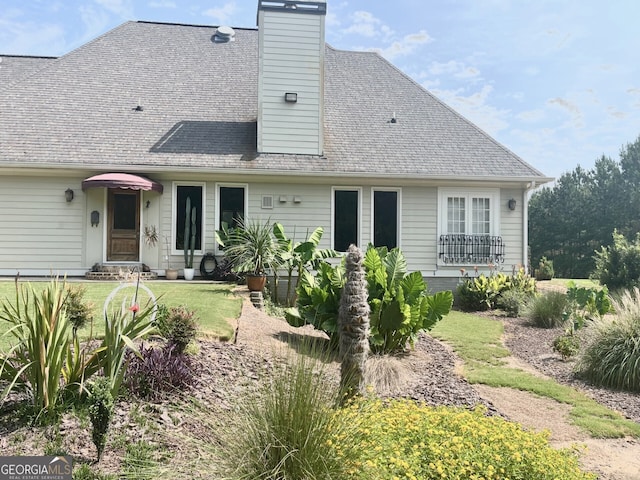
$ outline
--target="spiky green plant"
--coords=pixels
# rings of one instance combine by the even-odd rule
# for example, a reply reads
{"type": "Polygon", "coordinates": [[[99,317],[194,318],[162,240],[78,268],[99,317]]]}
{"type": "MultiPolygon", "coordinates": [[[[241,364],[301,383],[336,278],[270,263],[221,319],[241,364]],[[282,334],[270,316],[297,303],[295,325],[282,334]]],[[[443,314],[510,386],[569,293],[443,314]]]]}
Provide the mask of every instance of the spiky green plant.
{"type": "Polygon", "coordinates": [[[65,299],[64,283],[54,279],[40,292],[30,285],[19,285],[16,278],[16,293],[15,304],[4,299],[0,308],[0,318],[12,324],[5,335],[11,335],[16,342],[5,355],[0,355],[0,379],[8,382],[0,398],[4,400],[12,390],[26,391],[30,394],[35,411],[39,413],[44,411],[48,414],[54,413],[60,397],[62,386],[61,379],[67,352],[71,343],[70,325],[64,305],[65,299]]]}
{"type": "Polygon", "coordinates": [[[634,392],[640,392],[640,290],[637,286],[631,290],[625,291],[619,299],[613,301],[613,308],[615,315],[599,317],[593,320],[595,335],[579,359],[578,370],[581,374],[597,385],[634,392]]]}
{"type": "Polygon", "coordinates": [[[341,295],[339,311],[339,350],[341,362],[341,388],[348,398],[358,393],[364,393],[366,362],[369,351],[369,308],[366,276],[363,266],[363,255],[360,249],[354,245],[350,245],[345,259],[346,281],[341,295]]]}

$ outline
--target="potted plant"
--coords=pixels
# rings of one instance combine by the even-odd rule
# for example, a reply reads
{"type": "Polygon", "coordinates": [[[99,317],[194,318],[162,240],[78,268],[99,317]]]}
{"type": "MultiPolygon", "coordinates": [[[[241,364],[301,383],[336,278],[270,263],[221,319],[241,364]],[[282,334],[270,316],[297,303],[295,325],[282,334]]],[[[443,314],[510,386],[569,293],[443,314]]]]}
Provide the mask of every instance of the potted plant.
{"type": "Polygon", "coordinates": [[[169,237],[166,235],[164,235],[165,244],[166,252],[165,259],[167,265],[165,271],[165,278],[168,280],[174,280],[178,278],[178,269],[171,267],[170,260],[170,252],[171,254],[170,248],[169,237]]]}
{"type": "Polygon", "coordinates": [[[224,256],[232,265],[232,271],[245,275],[249,291],[262,291],[266,283],[266,275],[268,271],[277,267],[278,263],[278,246],[271,233],[272,228],[269,222],[251,221],[240,220],[235,228],[230,228],[224,223],[222,230],[216,232],[216,238],[221,247],[224,247],[224,256]]]}
{"type": "Polygon", "coordinates": [[[191,201],[190,197],[187,197],[186,202],[184,235],[183,239],[184,259],[184,276],[185,280],[193,280],[195,271],[193,267],[193,261],[196,237],[196,207],[191,208],[191,201]]]}

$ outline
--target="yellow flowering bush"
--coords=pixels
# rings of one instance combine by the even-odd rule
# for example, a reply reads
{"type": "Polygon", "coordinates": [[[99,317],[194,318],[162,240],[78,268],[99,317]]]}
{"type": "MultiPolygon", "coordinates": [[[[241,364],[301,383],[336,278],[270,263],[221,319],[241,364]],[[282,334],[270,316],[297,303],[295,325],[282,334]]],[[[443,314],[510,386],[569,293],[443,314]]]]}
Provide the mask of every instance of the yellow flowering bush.
{"type": "Polygon", "coordinates": [[[351,466],[350,473],[354,479],[402,480],[451,479],[522,479],[533,480],[560,479],[564,480],[595,479],[595,475],[582,472],[579,468],[576,451],[571,449],[555,450],[548,444],[548,434],[527,432],[518,424],[496,417],[486,417],[482,408],[472,411],[447,407],[434,408],[408,400],[385,401],[370,399],[353,403],[337,412],[339,419],[355,428],[348,439],[339,434],[329,441],[336,445],[355,440],[358,444],[354,450],[360,452],[359,459],[343,458],[351,466]]]}

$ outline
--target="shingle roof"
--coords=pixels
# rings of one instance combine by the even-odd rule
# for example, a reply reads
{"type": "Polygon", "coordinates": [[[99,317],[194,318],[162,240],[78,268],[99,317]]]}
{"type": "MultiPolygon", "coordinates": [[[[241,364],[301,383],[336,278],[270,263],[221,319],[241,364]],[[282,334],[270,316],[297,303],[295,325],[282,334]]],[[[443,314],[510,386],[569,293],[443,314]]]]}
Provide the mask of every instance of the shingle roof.
{"type": "Polygon", "coordinates": [[[28,56],[8,55],[0,55],[0,89],[8,86],[36,72],[52,61],[57,57],[28,56]]]}
{"type": "Polygon", "coordinates": [[[545,176],[474,126],[375,53],[337,51],[327,46],[325,60],[325,151],[323,157],[288,155],[256,155],[258,32],[254,29],[237,29],[234,43],[213,43],[214,27],[134,22],[128,22],[40,69],[37,75],[30,75],[3,91],[0,101],[0,165],[62,165],[94,169],[181,170],[246,171],[305,174],[395,176],[414,178],[466,177],[506,178],[543,181],[545,176]],[[394,111],[398,123],[389,122],[394,111]]]}

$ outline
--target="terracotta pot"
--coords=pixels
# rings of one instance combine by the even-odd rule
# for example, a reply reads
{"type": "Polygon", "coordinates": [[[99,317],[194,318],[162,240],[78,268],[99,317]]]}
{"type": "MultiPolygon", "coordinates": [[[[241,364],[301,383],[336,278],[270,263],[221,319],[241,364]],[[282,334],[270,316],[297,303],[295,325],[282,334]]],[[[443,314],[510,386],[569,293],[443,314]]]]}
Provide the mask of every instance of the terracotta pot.
{"type": "Polygon", "coordinates": [[[165,278],[168,280],[174,280],[178,278],[178,270],[176,269],[169,268],[165,269],[165,278]]]}
{"type": "Polygon", "coordinates": [[[265,288],[267,278],[266,275],[257,275],[247,274],[246,277],[247,286],[250,291],[261,291],[265,288]]]}

